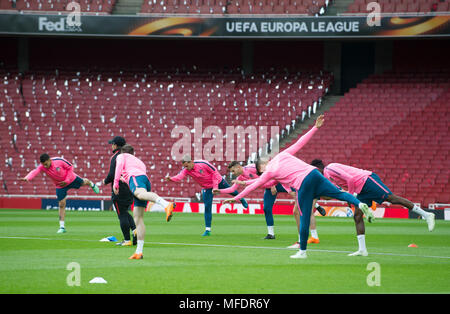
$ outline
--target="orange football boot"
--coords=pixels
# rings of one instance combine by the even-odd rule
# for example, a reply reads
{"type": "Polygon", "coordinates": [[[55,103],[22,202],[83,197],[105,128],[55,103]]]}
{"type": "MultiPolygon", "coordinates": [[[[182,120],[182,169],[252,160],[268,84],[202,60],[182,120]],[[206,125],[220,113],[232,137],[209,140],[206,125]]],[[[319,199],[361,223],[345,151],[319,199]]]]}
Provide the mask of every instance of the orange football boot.
{"type": "Polygon", "coordinates": [[[313,243],[317,244],[321,242],[320,241],[319,238],[317,238],[309,237],[308,241],[306,242],[309,244],[313,243]]]}
{"type": "Polygon", "coordinates": [[[141,253],[135,253],[130,257],[128,258],[130,259],[143,259],[143,254],[141,253]]]}
{"type": "Polygon", "coordinates": [[[176,204],[174,202],[170,202],[168,206],[167,205],[165,209],[166,215],[166,221],[169,222],[171,220],[173,213],[174,208],[175,210],[176,204]]]}

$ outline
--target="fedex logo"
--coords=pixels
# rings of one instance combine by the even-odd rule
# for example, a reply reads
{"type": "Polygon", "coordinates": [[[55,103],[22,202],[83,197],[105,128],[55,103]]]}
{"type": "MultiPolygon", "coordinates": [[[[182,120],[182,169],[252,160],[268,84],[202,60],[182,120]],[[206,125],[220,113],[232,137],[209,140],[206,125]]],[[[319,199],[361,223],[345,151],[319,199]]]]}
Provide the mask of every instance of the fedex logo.
{"type": "Polygon", "coordinates": [[[59,32],[81,32],[81,14],[80,5],[75,2],[70,2],[67,6],[67,10],[70,11],[66,18],[62,17],[55,21],[50,20],[46,17],[39,17],[38,22],[38,31],[59,32]]]}
{"type": "Polygon", "coordinates": [[[39,25],[38,27],[39,31],[54,31],[61,32],[66,30],[65,27],[65,18],[61,18],[56,22],[50,21],[46,18],[48,17],[39,17],[39,25]]]}

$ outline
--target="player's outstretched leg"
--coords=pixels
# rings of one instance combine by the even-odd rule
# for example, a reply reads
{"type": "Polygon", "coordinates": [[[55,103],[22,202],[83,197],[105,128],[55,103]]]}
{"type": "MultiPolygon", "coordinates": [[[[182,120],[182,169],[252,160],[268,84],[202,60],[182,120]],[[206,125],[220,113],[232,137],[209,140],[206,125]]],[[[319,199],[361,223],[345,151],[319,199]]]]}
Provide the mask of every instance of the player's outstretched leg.
{"type": "Polygon", "coordinates": [[[166,215],[166,220],[168,223],[171,219],[173,215],[173,210],[175,209],[176,205],[175,203],[171,202],[169,202],[158,196],[156,193],[147,191],[143,188],[137,188],[134,193],[135,197],[139,199],[140,200],[153,202],[159,205],[165,209],[166,215]]]}
{"type": "Polygon", "coordinates": [[[352,195],[346,192],[343,192],[340,190],[320,173],[318,170],[316,172],[315,170],[310,173],[314,173],[314,174],[320,182],[317,192],[318,196],[325,196],[347,202],[353,205],[358,208],[363,212],[367,219],[369,223],[374,222],[375,218],[372,211],[368,205],[362,202],[352,195]]]}
{"type": "MultiPolygon", "coordinates": [[[[231,187],[225,179],[222,179],[222,180],[219,184],[218,188],[221,189],[225,189],[231,187]]],[[[248,208],[248,204],[246,200],[243,197],[240,201],[244,208],[248,208]]],[[[235,196],[239,194],[237,190],[231,193],[230,194],[230,195],[235,196]]]]}
{"type": "Polygon", "coordinates": [[[421,208],[410,201],[394,194],[390,194],[387,198],[386,201],[387,201],[393,204],[401,205],[416,213],[421,216],[426,220],[428,227],[428,229],[430,232],[434,230],[435,224],[435,215],[432,213],[427,212],[422,209],[421,208]]]}
{"type": "Polygon", "coordinates": [[[99,194],[100,190],[99,192],[99,187],[93,183],[93,182],[88,179],[84,178],[83,181],[83,186],[87,186],[86,185],[92,188],[93,191],[97,194],[99,194]]]}

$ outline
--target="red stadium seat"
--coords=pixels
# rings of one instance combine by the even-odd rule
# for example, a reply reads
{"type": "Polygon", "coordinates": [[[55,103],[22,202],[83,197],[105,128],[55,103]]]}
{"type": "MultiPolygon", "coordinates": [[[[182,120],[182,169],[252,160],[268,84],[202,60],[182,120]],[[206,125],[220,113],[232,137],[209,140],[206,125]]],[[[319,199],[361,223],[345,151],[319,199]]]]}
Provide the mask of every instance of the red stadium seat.
{"type": "Polygon", "coordinates": [[[339,162],[371,170],[377,173],[393,192],[421,203],[425,206],[446,198],[450,176],[448,158],[450,150],[441,144],[448,143],[448,123],[438,118],[449,114],[450,107],[445,104],[450,95],[449,72],[428,71],[422,72],[388,72],[382,75],[372,75],[345,94],[335,106],[326,113],[326,124],[321,129],[317,141],[310,143],[301,150],[301,158],[306,161],[320,157],[325,162],[339,162]],[[353,123],[358,120],[371,122],[360,125],[353,123]],[[439,83],[441,76],[447,80],[444,86],[439,83]],[[340,138],[346,138],[344,146],[340,138]],[[351,130],[346,125],[353,125],[351,130]],[[413,154],[405,153],[413,150],[413,154]],[[336,138],[337,133],[341,137],[336,138]]]}
{"type": "Polygon", "coordinates": [[[440,2],[437,4],[437,8],[436,11],[441,12],[449,12],[450,10],[450,3],[448,2],[440,2]]]}
{"type": "Polygon", "coordinates": [[[403,3],[397,3],[395,6],[395,12],[403,13],[407,12],[407,5],[403,3]]]}
{"type": "Polygon", "coordinates": [[[394,4],[389,3],[385,3],[382,7],[382,12],[387,13],[391,13],[395,11],[395,7],[394,4]]]}
{"type": "Polygon", "coordinates": [[[165,1],[162,5],[160,1],[156,3],[144,1],[141,8],[141,13],[166,13],[171,14],[175,13],[204,14],[265,14],[269,15],[288,14],[308,14],[312,15],[325,12],[328,6],[325,0],[239,0],[227,1],[223,0],[209,1],[192,1],[184,0],[175,2],[165,1]]]}
{"type": "MultiPolygon", "coordinates": [[[[48,1],[34,0],[17,0],[15,7],[12,1],[2,0],[0,3],[0,9],[27,11],[29,10],[34,11],[65,11],[68,3],[72,1],[69,0],[48,1]]],[[[76,2],[79,3],[81,11],[84,12],[111,13],[116,0],[81,0],[76,2]]]]}
{"type": "Polygon", "coordinates": [[[419,10],[419,3],[417,2],[413,2],[411,3],[412,2],[408,3],[407,8],[407,12],[418,12],[419,10]]]}
{"type": "MultiPolygon", "coordinates": [[[[54,70],[29,72],[22,80],[23,97],[28,105],[24,107],[14,74],[1,73],[0,87],[0,101],[6,97],[5,92],[17,95],[12,102],[2,102],[8,106],[7,117],[15,127],[10,130],[2,129],[2,134],[9,134],[8,139],[2,138],[2,151],[13,159],[12,167],[15,173],[22,175],[36,165],[36,157],[44,150],[53,155],[62,155],[75,164],[77,174],[95,180],[105,177],[105,166],[108,162],[108,147],[98,139],[106,140],[119,133],[126,138],[140,140],[137,152],[146,163],[156,191],[162,190],[172,196],[192,196],[199,191],[198,187],[187,184],[182,188],[160,181],[168,173],[174,174],[179,171],[179,163],[170,161],[171,147],[175,141],[170,133],[176,124],[193,128],[194,118],[202,118],[205,127],[209,121],[225,130],[227,125],[262,125],[279,125],[281,130],[301,115],[307,103],[318,101],[332,81],[330,73],[318,71],[286,74],[277,70],[256,72],[254,80],[245,81],[237,68],[227,74],[217,71],[213,77],[206,70],[189,73],[171,69],[168,74],[163,71],[154,73],[142,71],[117,72],[73,71],[61,69],[57,78],[54,70]],[[20,112],[22,117],[28,112],[29,116],[20,122],[28,127],[26,131],[13,120],[13,112],[20,112]],[[302,82],[303,86],[311,83],[312,89],[301,89],[285,82],[302,82]],[[246,115],[233,114],[236,105],[245,109],[246,115]],[[211,114],[213,108],[219,109],[223,114],[211,114]],[[15,134],[17,138],[14,145],[10,139],[15,134]],[[118,113],[119,107],[128,114],[118,113]],[[272,82],[267,82],[266,77],[272,77],[272,82]],[[168,161],[173,169],[168,169],[168,161]],[[21,167],[22,162],[27,169],[21,167]]],[[[8,183],[8,194],[30,194],[32,190],[8,183]]],[[[51,186],[44,184],[33,186],[33,194],[52,194],[51,186]]],[[[213,162],[225,175],[227,162],[213,162]]],[[[235,141],[233,145],[235,151],[243,150],[235,141]]],[[[73,195],[85,195],[86,191],[78,190],[73,195]]],[[[3,162],[0,166],[0,171],[8,171],[3,162]]],[[[103,188],[103,194],[108,195],[111,190],[103,188]]],[[[245,158],[250,156],[247,148],[245,158]]]]}
{"type": "Polygon", "coordinates": [[[359,11],[359,5],[361,4],[357,3],[351,3],[348,7],[347,11],[345,12],[352,13],[358,13],[359,11]]]}
{"type": "MultiPolygon", "coordinates": [[[[387,13],[416,13],[414,12],[427,13],[436,11],[441,12],[448,12],[450,9],[448,0],[443,1],[431,0],[379,0],[375,2],[378,2],[381,6],[382,12],[387,13]]],[[[367,4],[374,1],[370,0],[354,0],[347,8],[346,13],[367,13],[367,4]]]]}
{"type": "Polygon", "coordinates": [[[431,3],[426,2],[424,3],[420,3],[419,8],[419,12],[424,12],[426,13],[431,12],[431,3]]]}

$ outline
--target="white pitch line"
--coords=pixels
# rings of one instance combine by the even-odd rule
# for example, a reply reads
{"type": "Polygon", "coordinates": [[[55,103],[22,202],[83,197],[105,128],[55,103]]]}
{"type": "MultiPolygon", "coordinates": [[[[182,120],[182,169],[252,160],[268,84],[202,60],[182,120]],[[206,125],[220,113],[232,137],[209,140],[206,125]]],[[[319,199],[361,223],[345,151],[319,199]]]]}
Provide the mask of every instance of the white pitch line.
{"type": "MultiPolygon", "coordinates": [[[[283,247],[275,247],[253,246],[226,245],[218,244],[187,243],[154,242],[146,242],[147,244],[162,245],[170,245],[193,246],[208,247],[231,248],[254,249],[288,250],[292,251],[296,249],[291,249],[283,247]]],[[[0,236],[0,239],[11,239],[34,240],[54,240],[86,242],[99,242],[98,240],[80,239],[74,239],[52,238],[28,237],[15,237],[11,236],[5,237],[0,236]]],[[[446,259],[450,259],[450,256],[439,256],[423,255],[405,254],[397,253],[375,252],[370,252],[371,255],[378,255],[406,257],[418,257],[429,258],[446,259]]],[[[313,249],[308,249],[308,251],[318,252],[333,253],[353,253],[350,251],[331,250],[313,249]]]]}
{"type": "MultiPolygon", "coordinates": [[[[174,245],[197,246],[218,247],[231,248],[235,248],[258,249],[262,249],[285,250],[295,250],[297,249],[292,249],[281,247],[283,248],[277,247],[272,247],[250,246],[224,245],[214,244],[204,244],[182,243],[170,243],[152,242],[148,242],[149,244],[170,245],[174,245]]],[[[378,253],[376,252],[372,253],[369,254],[384,255],[392,256],[413,257],[439,258],[446,259],[450,259],[450,257],[444,256],[426,256],[409,254],[393,253],[382,253],[384,252],[378,253]]],[[[327,250],[317,249],[308,249],[308,251],[324,252],[329,253],[352,253],[352,251],[327,250]]]]}

